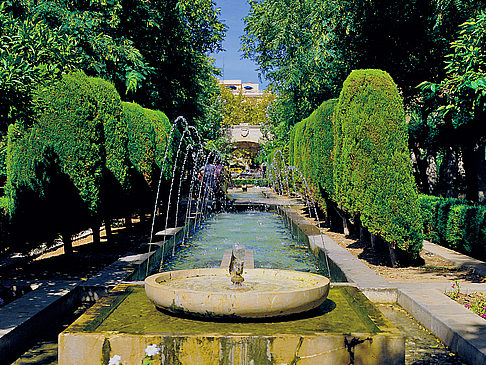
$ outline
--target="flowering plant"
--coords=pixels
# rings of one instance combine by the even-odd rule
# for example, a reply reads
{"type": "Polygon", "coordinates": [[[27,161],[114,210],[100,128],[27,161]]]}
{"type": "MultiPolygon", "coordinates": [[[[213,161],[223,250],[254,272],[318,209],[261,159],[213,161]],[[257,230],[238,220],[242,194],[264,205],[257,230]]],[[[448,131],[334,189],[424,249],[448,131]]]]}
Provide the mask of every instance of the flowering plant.
{"type": "Polygon", "coordinates": [[[455,280],[452,285],[452,289],[449,291],[446,290],[445,293],[448,296],[452,299],[454,300],[458,298],[460,293],[460,288],[459,284],[457,280],[455,280]]]}
{"type": "MultiPolygon", "coordinates": [[[[148,345],[146,349],[144,350],[145,352],[145,356],[142,360],[142,365],[149,365],[154,364],[153,360],[155,360],[155,357],[160,354],[160,348],[155,344],[151,344],[153,345],[148,345]]],[[[108,365],[125,365],[125,364],[121,362],[122,358],[120,355],[115,355],[110,358],[108,365]]]]}

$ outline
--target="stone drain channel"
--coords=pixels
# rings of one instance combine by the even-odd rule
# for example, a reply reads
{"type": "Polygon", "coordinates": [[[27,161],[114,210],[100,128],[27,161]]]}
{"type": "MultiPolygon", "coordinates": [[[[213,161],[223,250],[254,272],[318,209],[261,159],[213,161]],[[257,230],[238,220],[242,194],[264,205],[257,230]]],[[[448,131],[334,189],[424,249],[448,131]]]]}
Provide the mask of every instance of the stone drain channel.
{"type": "MultiPolygon", "coordinates": [[[[486,364],[486,321],[444,295],[444,291],[450,284],[393,284],[386,281],[326,235],[319,232],[300,212],[294,202],[268,196],[264,198],[247,200],[238,198],[234,203],[239,206],[264,204],[272,206],[279,210],[294,227],[303,241],[307,243],[316,256],[322,256],[325,251],[330,259],[331,269],[348,282],[344,285],[357,286],[406,336],[406,364],[486,364]],[[439,338],[452,353],[440,343],[439,338]]],[[[51,364],[56,363],[57,346],[54,333],[47,341],[41,341],[15,361],[25,350],[25,346],[47,327],[51,326],[61,328],[74,320],[76,314],[81,314],[84,309],[82,303],[93,303],[119,284],[137,276],[148,257],[147,244],[142,244],[139,249],[122,257],[91,278],[82,282],[68,281],[54,281],[44,282],[34,290],[0,309],[0,364],[51,364]]],[[[460,265],[471,267],[486,276],[486,264],[435,245],[425,242],[424,248],[436,255],[460,265]]],[[[469,284],[464,290],[486,291],[486,284],[469,284]]],[[[176,232],[165,244],[170,246],[179,241],[181,232],[176,232]]],[[[151,253],[151,262],[160,262],[160,250],[151,253]]]]}

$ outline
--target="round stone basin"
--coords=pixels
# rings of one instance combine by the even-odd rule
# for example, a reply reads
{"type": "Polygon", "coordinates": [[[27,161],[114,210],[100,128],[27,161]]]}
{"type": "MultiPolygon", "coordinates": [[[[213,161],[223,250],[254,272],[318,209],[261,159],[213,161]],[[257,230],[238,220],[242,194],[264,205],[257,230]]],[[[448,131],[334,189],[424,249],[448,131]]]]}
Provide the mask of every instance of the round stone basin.
{"type": "Polygon", "coordinates": [[[330,281],[326,277],[312,273],[271,269],[248,269],[243,272],[244,281],[242,287],[234,287],[227,269],[192,269],[163,272],[145,278],[145,291],[147,296],[158,308],[175,313],[182,313],[212,318],[225,317],[256,318],[283,316],[307,311],[318,307],[326,300],[329,290],[330,281]]]}

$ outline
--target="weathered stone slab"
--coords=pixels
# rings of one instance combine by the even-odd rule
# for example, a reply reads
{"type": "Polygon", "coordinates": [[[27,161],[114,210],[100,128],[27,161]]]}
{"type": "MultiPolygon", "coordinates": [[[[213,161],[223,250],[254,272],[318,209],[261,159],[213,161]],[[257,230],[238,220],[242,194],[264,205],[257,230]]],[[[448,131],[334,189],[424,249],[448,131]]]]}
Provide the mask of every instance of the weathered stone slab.
{"type": "Polygon", "coordinates": [[[78,365],[99,363],[115,355],[121,355],[123,363],[132,364],[141,363],[147,345],[155,344],[162,349],[156,363],[164,364],[289,364],[296,361],[300,364],[344,364],[352,361],[356,364],[404,364],[404,338],[372,304],[355,288],[345,286],[332,288],[326,302],[316,310],[295,316],[269,321],[216,322],[197,319],[176,317],[158,310],[146,297],[142,286],[122,284],[116,287],[109,295],[98,302],[59,336],[59,365],[74,364],[78,365]]]}

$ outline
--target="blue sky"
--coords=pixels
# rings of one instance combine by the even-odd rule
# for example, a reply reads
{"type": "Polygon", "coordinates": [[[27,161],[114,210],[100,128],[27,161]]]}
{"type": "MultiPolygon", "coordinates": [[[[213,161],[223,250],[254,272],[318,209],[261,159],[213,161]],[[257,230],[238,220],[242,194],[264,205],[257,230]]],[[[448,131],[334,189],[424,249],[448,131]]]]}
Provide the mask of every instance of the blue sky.
{"type": "Polygon", "coordinates": [[[245,82],[250,81],[260,83],[260,89],[266,89],[268,82],[263,79],[261,83],[258,77],[257,65],[251,61],[243,58],[243,53],[240,51],[241,43],[240,39],[244,32],[244,24],[243,17],[247,15],[250,8],[247,0],[215,0],[217,7],[221,9],[220,19],[227,27],[226,36],[223,42],[223,47],[224,51],[212,55],[215,59],[215,66],[223,70],[224,79],[230,80],[239,79],[245,82]]]}

